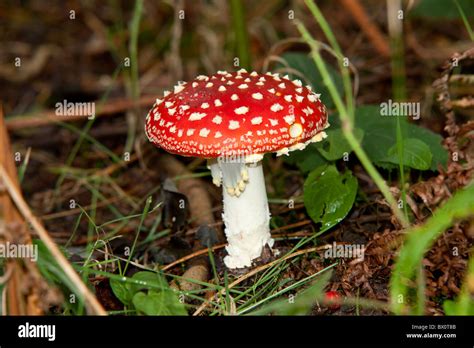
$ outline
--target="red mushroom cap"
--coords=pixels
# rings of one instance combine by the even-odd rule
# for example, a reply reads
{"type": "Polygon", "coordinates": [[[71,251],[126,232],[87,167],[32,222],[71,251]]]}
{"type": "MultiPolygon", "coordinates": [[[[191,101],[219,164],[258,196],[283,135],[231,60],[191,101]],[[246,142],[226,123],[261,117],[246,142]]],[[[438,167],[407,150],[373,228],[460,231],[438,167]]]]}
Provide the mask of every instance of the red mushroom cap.
{"type": "Polygon", "coordinates": [[[220,72],[211,76],[199,76],[191,83],[181,83],[174,87],[174,93],[166,92],[162,100],[158,99],[148,114],[145,127],[146,134],[151,142],[171,153],[187,156],[210,158],[228,155],[257,155],[273,152],[286,153],[294,149],[303,148],[309,142],[321,140],[323,130],[328,126],[326,108],[319,99],[319,95],[312,92],[309,86],[303,87],[300,80],[291,81],[287,76],[281,77],[276,74],[265,74],[249,73],[242,69],[234,73],[220,72]]]}

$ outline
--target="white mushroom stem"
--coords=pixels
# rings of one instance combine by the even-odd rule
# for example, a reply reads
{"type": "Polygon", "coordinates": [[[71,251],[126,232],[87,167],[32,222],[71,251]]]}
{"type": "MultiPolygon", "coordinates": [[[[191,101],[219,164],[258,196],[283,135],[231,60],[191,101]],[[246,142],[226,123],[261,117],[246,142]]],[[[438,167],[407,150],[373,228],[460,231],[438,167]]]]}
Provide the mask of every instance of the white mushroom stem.
{"type": "Polygon", "coordinates": [[[231,269],[247,267],[251,266],[252,261],[260,256],[265,245],[273,246],[274,241],[271,237],[269,225],[270,216],[262,164],[261,161],[248,164],[243,163],[239,166],[234,163],[228,163],[217,161],[211,165],[215,183],[220,185],[220,178],[214,174],[221,174],[223,183],[223,199],[224,207],[222,216],[225,226],[225,232],[228,242],[226,249],[229,255],[224,258],[225,265],[231,269]],[[235,178],[239,178],[233,187],[226,184],[226,177],[235,178]],[[238,189],[239,183],[242,190],[242,182],[246,182],[242,191],[238,189]]]}

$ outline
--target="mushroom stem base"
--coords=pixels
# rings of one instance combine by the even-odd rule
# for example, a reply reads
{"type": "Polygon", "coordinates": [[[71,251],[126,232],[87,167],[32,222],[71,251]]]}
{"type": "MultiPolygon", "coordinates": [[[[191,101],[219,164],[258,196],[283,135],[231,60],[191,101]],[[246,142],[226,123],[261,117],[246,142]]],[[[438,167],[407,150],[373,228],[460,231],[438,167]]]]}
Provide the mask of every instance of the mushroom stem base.
{"type": "Polygon", "coordinates": [[[265,245],[273,246],[274,240],[271,238],[269,225],[270,215],[263,172],[262,163],[258,162],[254,164],[247,164],[248,174],[248,182],[240,196],[230,195],[224,187],[223,192],[223,198],[224,208],[223,219],[225,226],[225,232],[228,242],[226,249],[229,255],[224,258],[225,265],[230,269],[247,267],[251,266],[252,261],[260,256],[265,245]]]}

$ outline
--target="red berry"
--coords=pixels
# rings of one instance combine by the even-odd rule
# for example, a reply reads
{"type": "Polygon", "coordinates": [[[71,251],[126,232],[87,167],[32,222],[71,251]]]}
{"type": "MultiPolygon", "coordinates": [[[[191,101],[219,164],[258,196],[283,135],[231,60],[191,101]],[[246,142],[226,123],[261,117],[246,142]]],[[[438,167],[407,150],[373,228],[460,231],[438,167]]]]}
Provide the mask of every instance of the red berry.
{"type": "Polygon", "coordinates": [[[325,302],[328,308],[335,310],[339,309],[341,307],[340,302],[340,296],[337,291],[327,291],[325,294],[325,302]]]}

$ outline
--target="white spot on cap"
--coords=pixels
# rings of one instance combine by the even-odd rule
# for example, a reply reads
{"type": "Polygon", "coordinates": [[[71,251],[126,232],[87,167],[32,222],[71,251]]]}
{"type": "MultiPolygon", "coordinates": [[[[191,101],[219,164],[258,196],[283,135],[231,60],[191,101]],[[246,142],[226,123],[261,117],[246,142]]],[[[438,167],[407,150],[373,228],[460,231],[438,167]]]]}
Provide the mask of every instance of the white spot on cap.
{"type": "Polygon", "coordinates": [[[238,129],[240,126],[238,121],[231,120],[229,123],[229,127],[227,127],[231,130],[238,129]]]}
{"type": "Polygon", "coordinates": [[[292,125],[295,121],[295,116],[293,115],[286,115],[288,116],[284,116],[284,118],[285,122],[289,124],[290,125],[292,125]]]}
{"type": "Polygon", "coordinates": [[[208,82],[205,86],[207,88],[209,88],[213,86],[213,83],[212,82],[208,82]]]}
{"type": "Polygon", "coordinates": [[[184,85],[176,85],[178,86],[174,86],[174,93],[176,94],[180,92],[184,89],[184,85]]]}
{"type": "Polygon", "coordinates": [[[191,114],[189,118],[189,121],[193,121],[200,120],[206,116],[208,114],[204,113],[195,112],[191,113],[191,114]]]}
{"type": "Polygon", "coordinates": [[[215,99],[214,101],[214,105],[217,107],[222,106],[222,103],[219,99],[215,99]]]}
{"type": "Polygon", "coordinates": [[[269,120],[271,124],[271,126],[275,126],[278,125],[278,120],[274,119],[269,119],[269,120]]]}
{"type": "Polygon", "coordinates": [[[248,112],[249,108],[245,106],[241,106],[241,107],[235,109],[234,112],[239,115],[244,114],[246,114],[248,112]]]}
{"type": "Polygon", "coordinates": [[[257,82],[256,85],[263,86],[264,84],[264,83],[260,81],[261,82],[257,82]]]}
{"type": "Polygon", "coordinates": [[[226,90],[225,86],[221,85],[218,89],[218,91],[222,92],[226,91],[226,90]]]}
{"type": "Polygon", "coordinates": [[[315,102],[319,99],[315,96],[317,95],[312,94],[308,94],[307,97],[310,102],[315,102]]]}
{"type": "Polygon", "coordinates": [[[169,129],[171,133],[175,133],[176,131],[176,126],[173,125],[170,129],[169,129]]]}
{"type": "Polygon", "coordinates": [[[265,76],[264,78],[263,76],[259,78],[260,83],[261,82],[265,82],[266,81],[265,76]]]}
{"type": "Polygon", "coordinates": [[[250,78],[246,78],[244,81],[244,82],[248,82],[246,83],[251,82],[251,79],[250,78]]]}
{"type": "Polygon", "coordinates": [[[169,108],[173,106],[174,102],[166,101],[165,104],[166,107],[169,108]]]}
{"type": "Polygon", "coordinates": [[[245,73],[247,72],[245,68],[244,70],[243,68],[237,71],[238,74],[245,73]]]}
{"type": "Polygon", "coordinates": [[[213,123],[217,124],[221,124],[222,120],[222,117],[220,116],[215,116],[212,120],[213,123]]]}
{"type": "Polygon", "coordinates": [[[196,88],[199,84],[197,82],[193,82],[192,85],[193,88],[196,88]]]}
{"type": "Polygon", "coordinates": [[[204,128],[200,130],[199,135],[202,137],[207,137],[210,132],[210,130],[206,128],[204,128]]]}
{"type": "Polygon", "coordinates": [[[239,98],[237,94],[233,94],[231,97],[232,101],[233,99],[234,101],[239,99],[239,98]]]}
{"type": "Polygon", "coordinates": [[[166,90],[164,92],[164,97],[168,96],[170,93],[170,91],[166,90]]]}
{"type": "Polygon", "coordinates": [[[307,115],[313,114],[314,110],[312,108],[308,107],[302,110],[302,111],[307,115]]]}
{"type": "Polygon", "coordinates": [[[251,122],[253,125],[257,125],[262,123],[262,118],[263,117],[260,116],[252,118],[251,122]]]}
{"type": "Polygon", "coordinates": [[[157,98],[156,101],[156,105],[160,105],[162,102],[162,100],[157,98]]]}
{"type": "Polygon", "coordinates": [[[283,78],[289,80],[290,79],[289,74],[288,76],[287,74],[283,76],[283,78]]]}
{"type": "Polygon", "coordinates": [[[297,93],[302,93],[303,92],[303,88],[300,87],[295,89],[297,93]]]}
{"type": "Polygon", "coordinates": [[[258,93],[253,93],[252,96],[252,98],[259,100],[262,100],[263,99],[263,95],[261,93],[257,92],[258,93]]]}
{"type": "Polygon", "coordinates": [[[230,79],[227,83],[227,85],[232,85],[235,83],[231,80],[230,79]]]}
{"type": "Polygon", "coordinates": [[[275,89],[273,88],[272,88],[267,91],[273,94],[275,93],[275,89]]]}
{"type": "Polygon", "coordinates": [[[240,89],[244,89],[248,88],[248,85],[246,84],[242,84],[237,87],[240,89]]]}
{"type": "Polygon", "coordinates": [[[286,88],[285,82],[284,84],[283,82],[279,84],[278,87],[283,89],[286,88]]]}
{"type": "Polygon", "coordinates": [[[278,103],[276,103],[272,105],[270,109],[272,110],[270,111],[277,112],[283,109],[283,106],[280,104],[278,103]]]}
{"type": "Polygon", "coordinates": [[[188,129],[186,133],[187,136],[190,136],[194,134],[195,130],[193,129],[188,129]]]}
{"type": "Polygon", "coordinates": [[[258,76],[257,72],[256,71],[252,71],[250,74],[250,76],[258,76]]]}
{"type": "Polygon", "coordinates": [[[299,80],[297,79],[293,81],[293,84],[298,87],[302,87],[302,82],[299,80]]]}
{"type": "Polygon", "coordinates": [[[295,97],[297,101],[298,102],[302,102],[304,99],[304,97],[300,95],[296,95],[296,97],[295,97]]]}
{"type": "Polygon", "coordinates": [[[174,115],[176,111],[176,108],[171,108],[173,109],[168,109],[169,116],[170,115],[174,115]]]}
{"type": "Polygon", "coordinates": [[[222,75],[226,75],[227,73],[227,71],[223,71],[219,70],[217,73],[217,74],[222,75]]]}
{"type": "Polygon", "coordinates": [[[195,78],[198,80],[203,80],[207,81],[209,78],[207,76],[203,75],[200,75],[195,78]]]}
{"type": "Polygon", "coordinates": [[[190,107],[189,105],[180,105],[180,109],[183,111],[185,111],[191,108],[190,107]]]}
{"type": "Polygon", "coordinates": [[[202,109],[206,109],[209,108],[209,104],[206,102],[204,103],[202,103],[201,106],[202,109]]]}
{"type": "Polygon", "coordinates": [[[215,138],[219,138],[223,136],[222,135],[218,130],[215,134],[215,138]]]}
{"type": "Polygon", "coordinates": [[[178,131],[178,137],[182,137],[183,133],[183,130],[181,129],[179,130],[178,131]]]}
{"type": "Polygon", "coordinates": [[[291,102],[292,100],[292,95],[285,95],[284,98],[287,102],[291,102]]]}

